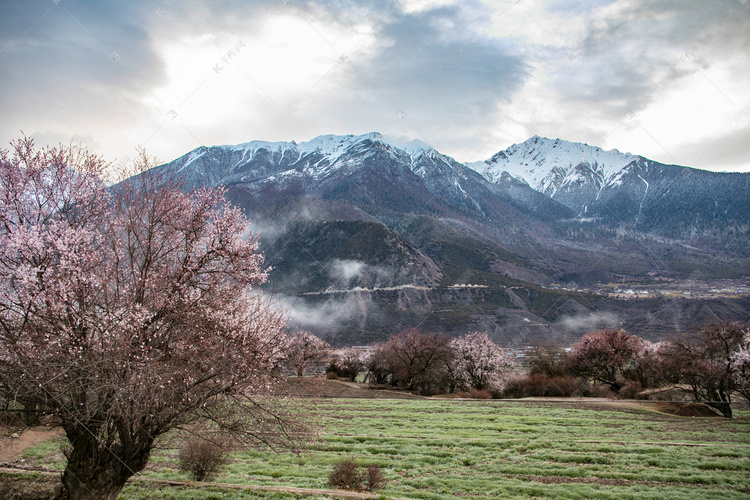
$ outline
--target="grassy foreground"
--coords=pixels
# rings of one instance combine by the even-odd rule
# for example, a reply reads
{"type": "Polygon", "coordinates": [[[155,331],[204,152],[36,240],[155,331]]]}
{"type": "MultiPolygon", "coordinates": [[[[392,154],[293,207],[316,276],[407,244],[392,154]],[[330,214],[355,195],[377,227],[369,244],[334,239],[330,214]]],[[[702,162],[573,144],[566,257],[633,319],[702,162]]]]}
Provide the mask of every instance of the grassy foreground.
{"type": "MultiPolygon", "coordinates": [[[[384,498],[443,499],[551,498],[560,499],[729,499],[750,498],[750,412],[739,412],[735,419],[679,417],[628,404],[431,400],[319,399],[306,402],[325,430],[312,450],[301,456],[253,451],[238,452],[214,482],[327,489],[327,476],[335,463],[344,458],[353,458],[361,465],[380,465],[389,483],[380,493],[384,498]]],[[[166,487],[132,481],[120,497],[126,499],[300,498],[300,494],[166,487]]],[[[175,450],[157,450],[148,469],[138,476],[187,481],[188,477],[176,470],[175,450]]],[[[43,444],[29,450],[26,457],[40,464],[62,466],[55,445],[43,444]]],[[[321,495],[306,498],[329,498],[321,495]]]]}

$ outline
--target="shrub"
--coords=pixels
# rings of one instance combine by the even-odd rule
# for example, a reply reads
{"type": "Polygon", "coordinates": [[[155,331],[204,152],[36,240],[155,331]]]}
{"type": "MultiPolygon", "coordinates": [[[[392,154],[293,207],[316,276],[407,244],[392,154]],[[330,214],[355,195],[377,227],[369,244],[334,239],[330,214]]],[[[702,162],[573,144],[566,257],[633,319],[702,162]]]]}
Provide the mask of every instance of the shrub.
{"type": "Polygon", "coordinates": [[[334,487],[343,489],[358,490],[362,490],[362,481],[357,464],[352,459],[344,459],[337,464],[329,476],[329,484],[334,487]]]}
{"type": "Polygon", "coordinates": [[[489,392],[485,390],[471,389],[469,393],[469,397],[475,399],[491,399],[492,397],[493,396],[489,392]]]}
{"type": "Polygon", "coordinates": [[[521,376],[517,376],[507,380],[503,388],[501,396],[504,398],[519,398],[523,397],[524,388],[526,377],[521,376]]]}
{"type": "Polygon", "coordinates": [[[638,382],[631,382],[626,383],[620,390],[618,393],[618,397],[624,399],[632,399],[636,398],[636,395],[643,391],[642,385],[638,382]]]}
{"type": "Polygon", "coordinates": [[[209,480],[218,472],[220,468],[228,462],[228,450],[222,445],[201,437],[195,437],[189,439],[184,442],[178,455],[179,466],[180,470],[190,475],[193,480],[198,481],[209,480]]]}
{"type": "Polygon", "coordinates": [[[371,492],[376,490],[382,488],[385,483],[385,478],[379,466],[368,466],[364,475],[364,490],[371,492]]]}
{"type": "Polygon", "coordinates": [[[380,467],[374,466],[368,466],[365,470],[361,470],[352,459],[344,459],[337,464],[329,476],[329,484],[334,487],[344,489],[362,491],[362,490],[373,491],[382,487],[385,483],[385,479],[380,467]]]}
{"type": "Polygon", "coordinates": [[[599,384],[592,387],[591,392],[592,397],[614,399],[616,395],[611,386],[604,384],[599,384]]]}
{"type": "Polygon", "coordinates": [[[524,397],[535,397],[546,396],[546,393],[550,385],[548,377],[541,373],[536,373],[528,376],[523,382],[523,386],[522,393],[524,397]]]}

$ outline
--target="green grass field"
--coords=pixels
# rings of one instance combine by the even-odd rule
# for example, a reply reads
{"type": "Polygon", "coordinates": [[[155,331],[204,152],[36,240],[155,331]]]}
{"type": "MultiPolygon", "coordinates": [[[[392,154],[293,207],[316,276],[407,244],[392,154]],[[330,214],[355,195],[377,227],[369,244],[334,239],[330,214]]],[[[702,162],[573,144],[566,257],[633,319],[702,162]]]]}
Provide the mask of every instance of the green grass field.
{"type": "MultiPolygon", "coordinates": [[[[750,412],[738,412],[735,419],[678,417],[627,404],[436,400],[319,399],[306,402],[324,431],[310,451],[300,456],[256,451],[237,452],[215,482],[328,489],[327,476],[337,461],[351,457],[361,465],[381,466],[389,483],[380,492],[383,498],[442,499],[552,498],[643,499],[719,499],[750,498],[750,412]]],[[[120,497],[125,499],[300,498],[296,494],[163,487],[131,482],[120,497]]],[[[189,479],[176,469],[176,449],[157,450],[148,469],[139,476],[175,480],[189,479]]],[[[43,444],[29,450],[27,456],[41,464],[62,466],[54,445],[43,444]]]]}

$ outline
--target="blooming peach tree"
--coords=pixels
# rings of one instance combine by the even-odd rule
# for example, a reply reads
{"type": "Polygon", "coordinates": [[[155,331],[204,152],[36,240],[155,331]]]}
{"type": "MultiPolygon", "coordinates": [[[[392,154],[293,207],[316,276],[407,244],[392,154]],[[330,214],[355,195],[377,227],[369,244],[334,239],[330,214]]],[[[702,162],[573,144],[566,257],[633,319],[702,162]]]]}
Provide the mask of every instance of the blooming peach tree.
{"type": "Polygon", "coordinates": [[[302,377],[307,369],[315,363],[326,360],[329,354],[330,345],[310,332],[305,330],[301,330],[290,335],[288,346],[286,350],[286,364],[296,373],[298,377],[302,377]]]}
{"type": "Polygon", "coordinates": [[[750,325],[745,330],[745,332],[736,351],[730,357],[734,383],[736,391],[742,395],[746,400],[750,401],[750,325]]]}
{"type": "Polygon", "coordinates": [[[629,335],[624,330],[608,329],[585,334],[573,347],[569,359],[570,366],[575,374],[588,377],[598,382],[609,385],[613,390],[618,391],[621,387],[628,371],[632,366],[637,354],[642,350],[642,342],[639,338],[629,335]]]}
{"type": "Polygon", "coordinates": [[[732,322],[717,322],[706,326],[697,334],[684,333],[668,342],[665,352],[665,371],[697,400],[721,412],[724,417],[732,418],[732,397],[735,390],[745,397],[748,392],[746,382],[742,384],[744,363],[744,353],[748,347],[746,342],[750,326],[732,322]]]}
{"type": "Polygon", "coordinates": [[[248,222],[240,211],[225,204],[221,190],[203,189],[186,195],[179,184],[141,159],[142,173],[108,189],[100,179],[106,164],[96,156],[76,147],[36,148],[30,138],[12,142],[12,151],[0,151],[0,396],[36,413],[57,415],[68,438],[67,463],[57,497],[73,499],[115,499],[129,477],[144,468],[158,438],[173,429],[207,419],[245,443],[296,446],[305,428],[294,424],[295,434],[289,433],[291,419],[277,398],[270,397],[271,374],[283,358],[285,321],[252,289],[266,279],[256,239],[247,233],[248,222]]]}
{"type": "Polygon", "coordinates": [[[494,386],[501,385],[502,379],[506,377],[514,363],[513,358],[492,341],[486,333],[474,332],[452,340],[450,344],[453,352],[453,356],[450,364],[455,383],[457,388],[466,390],[471,389],[486,390],[494,386]]]}

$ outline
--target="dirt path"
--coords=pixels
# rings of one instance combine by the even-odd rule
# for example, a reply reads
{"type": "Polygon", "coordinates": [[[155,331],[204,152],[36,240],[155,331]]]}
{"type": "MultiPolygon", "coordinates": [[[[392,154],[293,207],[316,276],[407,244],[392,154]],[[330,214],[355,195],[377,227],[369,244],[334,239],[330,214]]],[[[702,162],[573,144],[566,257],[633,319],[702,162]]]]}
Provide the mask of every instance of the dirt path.
{"type": "MultiPolygon", "coordinates": [[[[336,490],[273,486],[244,485],[223,483],[166,480],[155,478],[149,478],[135,476],[128,481],[136,483],[157,484],[167,486],[180,486],[192,488],[218,488],[234,490],[273,491],[277,492],[294,493],[306,495],[324,496],[334,498],[377,499],[381,497],[378,493],[361,492],[346,490],[336,490]]],[[[32,471],[20,469],[6,468],[0,467],[0,473],[12,474],[17,476],[32,475],[40,475],[48,477],[59,477],[59,471],[32,471]]],[[[392,500],[411,500],[406,498],[392,497],[392,500]]]]}
{"type": "Polygon", "coordinates": [[[58,427],[52,428],[45,426],[37,426],[20,430],[13,433],[9,429],[5,432],[0,433],[3,437],[0,440],[0,463],[7,462],[11,462],[21,459],[24,451],[34,445],[44,441],[57,438],[63,435],[62,429],[58,427]]]}

